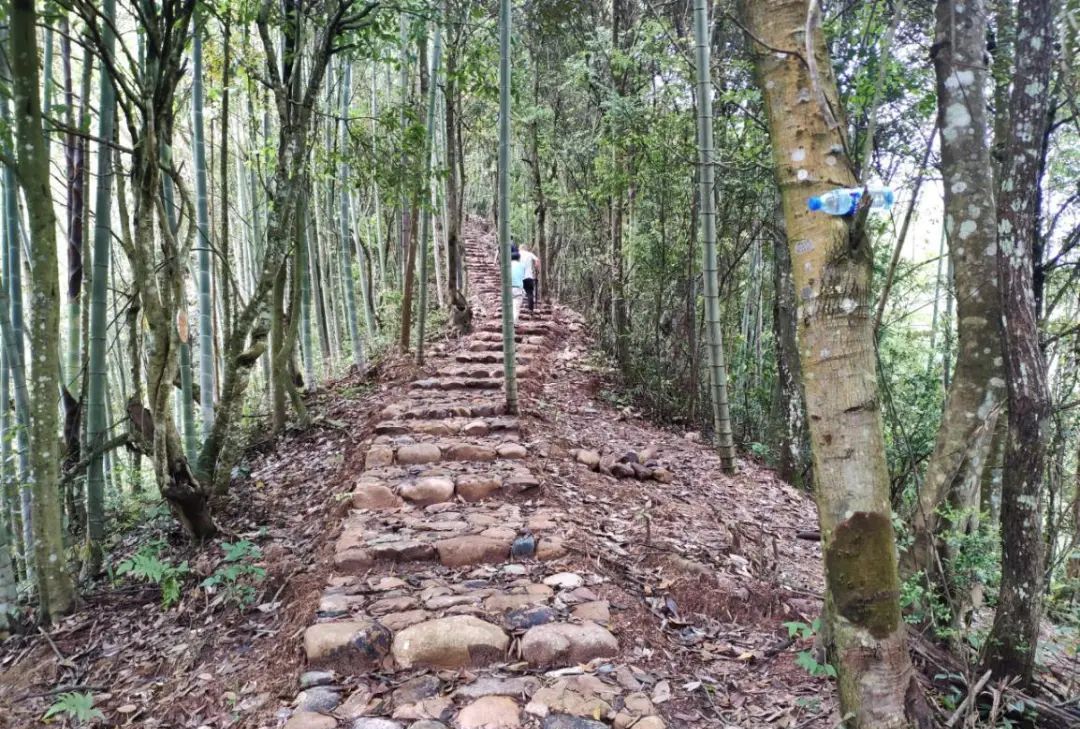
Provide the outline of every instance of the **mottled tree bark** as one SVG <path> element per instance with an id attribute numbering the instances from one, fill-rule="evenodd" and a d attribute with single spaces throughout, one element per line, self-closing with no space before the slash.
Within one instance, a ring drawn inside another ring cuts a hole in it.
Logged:
<path id="1" fill-rule="evenodd" d="M 938 533 L 944 527 L 938 509 L 951 493 L 954 508 L 979 511 L 979 489 L 1005 388 L 999 333 L 1001 306 L 997 270 L 997 232 L 986 118 L 986 68 L 983 61 L 986 50 L 986 13 L 982 0 L 962 3 L 944 0 L 937 4 L 937 22 L 933 56 L 937 80 L 938 120 L 941 136 L 941 166 L 945 198 L 945 226 L 955 290 L 958 339 L 957 357 L 943 417 L 912 521 L 914 541 L 904 561 L 907 571 L 923 571 L 933 587 L 963 603 L 962 594 L 942 588 L 950 576 L 942 574 L 937 565 L 949 566 Z M 953 605 L 958 614 L 965 611 L 962 604 Z"/>
<path id="2" fill-rule="evenodd" d="M 807 0 L 746 1 L 742 10 L 752 37 L 756 73 L 765 102 L 798 299 L 798 332 L 826 576 L 826 607 L 830 652 L 837 669 L 841 714 L 856 729 L 891 729 L 930 726 L 929 713 L 912 670 L 899 605 L 899 581 L 889 498 L 889 482 L 877 385 L 871 305 L 872 250 L 862 228 L 863 209 L 854 219 L 807 211 L 807 198 L 834 188 L 856 185 L 835 81 L 816 10 Z"/>
<path id="3" fill-rule="evenodd" d="M 986 647 L 986 663 L 996 674 L 1018 676 L 1024 686 L 1030 683 L 1034 667 L 1043 602 L 1043 574 L 1042 501 L 1046 440 L 1051 404 L 1047 381 L 1046 364 L 1039 342 L 1033 279 L 1033 250 L 1038 238 L 1037 190 L 1040 183 L 1040 150 L 1049 113 L 1049 84 L 1053 53 L 1053 4 L 1048 0 L 1025 2 L 1017 20 L 1014 75 L 1009 107 L 1010 123 L 1001 168 L 998 204 L 998 257 L 1004 327 L 1004 353 L 1008 399 L 1008 436 L 1005 450 L 1002 490 L 1002 577 L 998 608 Z"/>

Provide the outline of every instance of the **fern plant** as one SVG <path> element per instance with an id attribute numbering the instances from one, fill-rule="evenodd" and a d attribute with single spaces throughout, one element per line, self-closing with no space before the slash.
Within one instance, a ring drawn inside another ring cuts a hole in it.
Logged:
<path id="1" fill-rule="evenodd" d="M 43 716 L 43 720 L 49 720 L 57 717 L 72 720 L 77 726 L 95 719 L 105 719 L 104 714 L 94 707 L 94 698 L 91 693 L 73 692 L 66 692 L 59 695 L 54 703 L 48 708 Z"/>
<path id="2" fill-rule="evenodd" d="M 800 651 L 796 657 L 795 663 L 813 677 L 823 677 L 836 678 L 837 674 L 836 668 L 828 663 L 820 663 L 811 651 Z M 787 628 L 789 637 L 793 638 L 797 636 L 807 640 L 812 639 L 820 630 L 822 621 L 818 617 L 810 625 L 797 621 L 786 622 L 782 625 Z"/>
<path id="3" fill-rule="evenodd" d="M 161 588 L 163 607 L 168 608 L 176 604 L 180 599 L 183 580 L 191 572 L 187 561 L 175 566 L 170 560 L 160 558 L 161 544 L 155 543 L 145 547 L 131 557 L 120 562 L 115 573 L 119 576 L 127 575 L 142 582 L 157 585 Z"/>
<path id="4" fill-rule="evenodd" d="M 212 575 L 203 580 L 200 586 L 209 592 L 221 590 L 225 600 L 241 607 L 246 607 L 253 603 L 257 594 L 256 586 L 265 579 L 265 569 L 254 563 L 263 556 L 260 548 L 249 540 L 242 540 L 232 543 L 226 542 L 221 545 L 224 552 L 224 562 Z"/>

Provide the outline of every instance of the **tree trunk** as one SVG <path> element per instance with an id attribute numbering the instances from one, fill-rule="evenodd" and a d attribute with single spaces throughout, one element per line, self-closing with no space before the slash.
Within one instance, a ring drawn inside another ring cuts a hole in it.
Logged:
<path id="1" fill-rule="evenodd" d="M 283 432 L 287 423 L 286 398 L 287 400 L 288 360 L 284 353 L 285 318 L 285 291 L 287 275 L 286 265 L 282 264 L 275 277 L 270 302 L 270 314 L 271 318 L 270 333 L 272 425 L 272 432 L 276 434 Z"/>
<path id="2" fill-rule="evenodd" d="M 8 354 L 13 380 L 26 376 L 26 363 L 22 273 L 23 258 L 20 253 L 19 227 L 18 185 L 15 169 L 10 165 L 4 165 L 3 178 L 4 196 L 5 254 L 5 274 L 9 296 L 10 318 L 13 351 Z M 34 549 L 34 538 L 32 504 L 32 493 L 30 487 L 30 438 L 27 425 L 29 414 L 25 409 L 20 415 L 16 404 L 17 417 L 19 424 L 16 437 L 19 465 L 19 481 L 22 536 L 29 580 L 35 578 L 35 568 L 32 556 Z M 7 99 L 0 99 L 0 115 L 10 131 L 14 127 Z M 9 131 L 4 134 L 5 153 L 13 160 L 15 155 Z M 11 85 L 12 79 L 7 60 L 2 60 L 3 79 Z M 6 36 L 0 36 L 6 46 Z"/>
<path id="3" fill-rule="evenodd" d="M 797 341 L 797 308 L 790 253 L 787 247 L 787 239 L 781 227 L 773 237 L 773 251 L 774 295 L 773 322 L 777 369 L 777 403 L 776 422 L 779 448 L 778 473 L 782 479 L 799 488 L 808 488 L 811 484 L 810 454 Z M 783 224 L 782 209 L 779 222 Z"/>
<path id="4" fill-rule="evenodd" d="M 442 49 L 442 20 L 436 16 L 430 75 L 427 83 L 428 89 L 426 131 L 424 147 L 423 172 L 421 178 L 423 196 L 427 203 L 422 208 L 422 229 L 419 247 L 420 260 L 418 322 L 417 329 L 417 364 L 424 364 L 424 345 L 428 300 L 428 278 L 427 249 L 432 227 L 431 190 L 430 178 L 435 145 L 434 140 L 439 71 Z"/>
<path id="5" fill-rule="evenodd" d="M 102 66 L 100 77 L 100 92 L 98 138 L 102 140 L 97 157 L 97 179 L 90 301 L 90 326 L 87 407 L 87 449 L 94 452 L 103 442 L 109 430 L 106 415 L 107 345 L 107 294 L 111 253 L 112 223 L 112 157 L 106 144 L 114 138 L 116 107 L 115 93 L 106 63 Z M 87 575 L 96 576 L 102 568 L 105 532 L 104 497 L 105 477 L 103 457 L 99 455 L 92 459 L 88 468 L 86 505 L 87 523 L 87 558 L 85 568 Z M 103 10 L 106 20 L 104 53 L 109 59 L 114 56 L 115 40 L 111 27 L 115 13 L 115 0 L 106 0 Z"/>
<path id="6" fill-rule="evenodd" d="M 33 359 L 33 373 L 30 389 L 31 400 L 30 437 L 33 447 L 31 470 L 33 489 L 34 548 L 41 613 L 48 621 L 55 621 L 72 609 L 75 595 L 64 552 L 59 483 L 60 456 L 57 450 L 59 426 L 56 400 L 60 385 L 60 359 L 57 344 L 60 338 L 60 298 L 56 240 L 56 220 L 51 196 L 48 146 L 43 132 L 39 90 L 39 62 L 36 33 L 37 15 L 34 0 L 12 0 L 10 7 L 10 51 L 17 139 L 19 177 L 25 189 L 30 230 L 30 272 L 35 304 L 31 309 L 30 346 Z"/>
<path id="7" fill-rule="evenodd" d="M 945 195 L 945 229 L 954 284 L 958 330 L 957 357 L 945 409 L 912 520 L 914 541 L 904 560 L 905 572 L 923 572 L 935 593 L 952 595 L 955 618 L 967 612 L 965 578 L 954 573 L 943 550 L 945 540 L 938 533 L 955 525 L 942 524 L 938 510 L 951 493 L 953 502 L 978 511 L 978 491 L 1005 388 L 999 333 L 1001 306 L 997 269 L 997 235 L 989 145 L 986 136 L 986 72 L 982 62 L 986 49 L 986 16 L 980 0 L 961 8 L 952 0 L 938 2 L 934 61 L 937 79 L 938 123 L 941 134 L 941 166 Z"/>
<path id="8" fill-rule="evenodd" d="M 728 404 L 727 377 L 719 305 L 717 252 L 716 247 L 716 215 L 714 189 L 712 96 L 710 59 L 711 55 L 707 0 L 695 0 L 695 30 L 697 59 L 697 95 L 698 121 L 700 219 L 704 251 L 704 263 L 705 301 L 708 329 L 709 367 L 715 443 L 719 453 L 722 471 L 729 474 L 735 471 L 735 452 Z"/>
<path id="9" fill-rule="evenodd" d="M 501 309 L 503 344 L 504 383 L 507 414 L 518 414 L 518 393 L 516 373 L 513 306 L 511 289 L 510 190 L 510 133 L 511 33 L 511 11 L 510 0 L 500 0 L 499 11 L 499 89 L 499 140 L 497 193 L 498 197 L 498 227 L 499 263 L 501 270 Z"/>
<path id="10" fill-rule="evenodd" d="M 83 169 L 84 164 L 83 141 L 77 133 L 76 111 L 71 64 L 71 42 L 67 19 L 65 15 L 61 40 L 66 120 L 71 130 L 65 142 L 66 176 L 68 189 L 67 202 L 67 258 L 68 342 L 64 384 L 73 394 L 78 392 L 82 359 L 80 330 L 81 316 L 81 287 L 83 272 L 83 237 L 84 221 L 82 213 L 84 208 Z M 79 101 L 85 105 L 89 101 L 84 98 Z"/>
<path id="11" fill-rule="evenodd" d="M 1049 0 L 1034 0 L 1024 5 L 1017 22 L 1015 71 L 1010 99 L 1010 128 L 1005 143 L 997 205 L 998 219 L 998 260 L 1002 299 L 1005 367 L 1008 396 L 1008 430 L 1003 473 L 1002 500 L 1002 575 L 998 609 L 986 647 L 986 663 L 997 675 L 1019 676 L 1022 685 L 1030 685 L 1034 668 L 1043 602 L 1043 578 L 1042 499 L 1046 438 L 1051 410 L 1045 359 L 1040 348 L 1033 287 L 1033 250 L 1038 238 L 1037 190 L 1040 184 L 1040 150 L 1049 114 L 1049 81 L 1054 56 L 1053 5 Z"/>
<path id="12" fill-rule="evenodd" d="M 931 718 L 912 670 L 899 605 L 899 581 L 889 499 L 889 481 L 877 387 L 871 304 L 872 251 L 861 225 L 865 207 L 855 220 L 807 211 L 807 198 L 834 188 L 856 185 L 839 107 L 839 98 L 816 7 L 803 0 L 771 0 L 744 3 L 743 10 L 753 41 L 757 79 L 765 101 L 778 185 L 782 196 L 796 289 L 799 293 L 799 341 L 826 575 L 826 612 L 831 653 L 837 669 L 841 714 L 857 729 L 886 729 L 931 726 Z"/>
<path id="13" fill-rule="evenodd" d="M 306 382 L 309 389 L 315 388 L 317 384 L 315 365 L 314 343 L 312 333 L 312 288 L 310 242 L 308 232 L 308 215 L 307 204 L 309 192 L 304 191 L 298 205 L 298 234 L 297 251 L 293 254 L 297 257 L 299 282 L 301 293 L 300 313 L 301 317 L 301 331 L 300 338 Z"/>
<path id="14" fill-rule="evenodd" d="M 350 169 L 346 161 L 348 154 L 348 132 L 346 120 L 349 110 L 349 95 L 351 91 L 351 65 L 348 60 L 343 60 L 342 83 L 340 103 L 339 152 L 341 160 L 339 167 L 339 178 L 336 183 L 339 197 L 339 252 L 341 263 L 342 294 L 344 299 L 347 322 L 351 344 L 353 365 L 359 369 L 364 367 L 364 354 L 363 341 L 360 333 L 352 258 L 351 225 L 349 194 Z"/>
<path id="15" fill-rule="evenodd" d="M 446 162 L 447 169 L 446 190 L 448 215 L 447 228 L 447 263 L 449 275 L 450 300 L 454 302 L 462 284 L 460 258 L 461 211 L 459 199 L 461 195 L 457 156 L 458 149 L 457 138 L 457 115 L 458 93 L 456 81 L 457 67 L 457 47 L 451 42 L 447 50 L 445 82 L 445 122 Z M 450 0 L 447 0 L 444 12 L 449 19 Z"/>
<path id="16" fill-rule="evenodd" d="M 214 364 L 215 356 L 213 324 L 213 306 L 211 267 L 211 242 L 208 205 L 207 170 L 203 117 L 203 88 L 202 29 L 196 21 L 194 32 L 192 56 L 192 143 L 194 156 L 197 222 L 198 231 L 197 244 L 198 274 L 197 278 L 199 327 L 199 366 L 200 398 L 204 438 L 213 428 L 214 420 L 215 368 Z"/>

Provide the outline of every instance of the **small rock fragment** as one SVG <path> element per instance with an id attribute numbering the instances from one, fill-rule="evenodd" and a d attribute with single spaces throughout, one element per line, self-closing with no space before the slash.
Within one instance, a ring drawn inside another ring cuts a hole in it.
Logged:
<path id="1" fill-rule="evenodd" d="M 593 450 L 582 449 L 578 451 L 575 457 L 578 463 L 584 465 L 592 470 L 597 470 L 601 460 L 600 454 Z"/>
<path id="2" fill-rule="evenodd" d="M 519 707 L 513 699 L 505 696 L 486 696 L 478 699 L 462 709 L 457 718 L 457 723 L 461 729 L 514 729 L 521 726 Z"/>
<path id="3" fill-rule="evenodd" d="M 575 573 L 563 572 L 548 576 L 543 580 L 543 584 L 553 587 L 564 589 L 573 589 L 582 586 L 584 582 L 583 578 Z"/>
<path id="4" fill-rule="evenodd" d="M 292 715 L 285 725 L 284 729 L 335 729 L 337 726 L 337 722 L 333 717 L 318 713 L 299 711 Z"/>

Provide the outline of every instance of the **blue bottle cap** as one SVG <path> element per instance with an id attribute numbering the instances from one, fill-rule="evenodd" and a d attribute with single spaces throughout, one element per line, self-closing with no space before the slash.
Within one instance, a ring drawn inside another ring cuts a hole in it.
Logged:
<path id="1" fill-rule="evenodd" d="M 807 206 L 810 211 L 818 211 L 822 209 L 823 205 L 821 198 L 818 196 L 813 196 L 808 199 Z"/>

